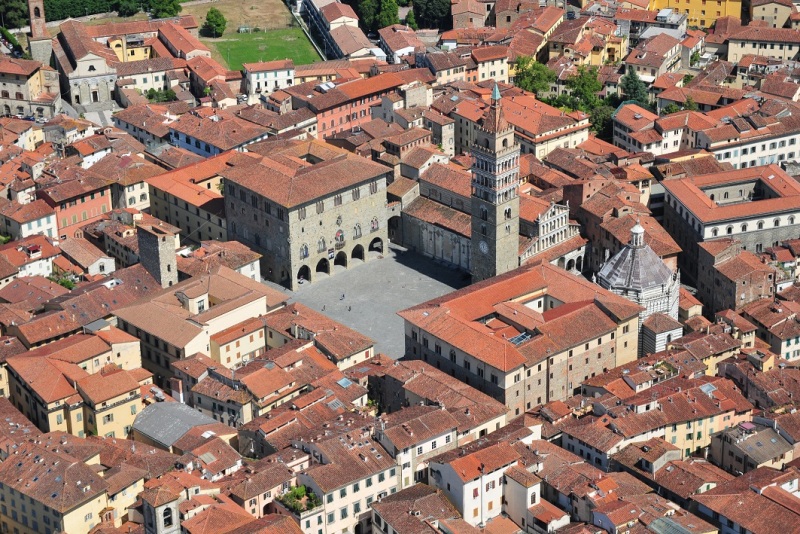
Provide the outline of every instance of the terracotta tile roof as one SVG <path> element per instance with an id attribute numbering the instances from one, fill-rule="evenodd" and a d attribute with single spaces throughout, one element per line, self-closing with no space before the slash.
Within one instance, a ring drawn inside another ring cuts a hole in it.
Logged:
<path id="1" fill-rule="evenodd" d="M 696 218 L 704 223 L 712 223 L 730 220 L 738 220 L 744 217 L 777 213 L 794 207 L 800 194 L 800 183 L 794 180 L 778 166 L 772 165 L 734 170 L 722 173 L 715 173 L 689 178 L 662 181 L 666 190 L 680 201 Z M 704 188 L 747 180 L 760 180 L 779 195 L 773 198 L 738 204 L 719 205 L 703 192 Z"/>
<path id="2" fill-rule="evenodd" d="M 631 228 L 638 223 L 645 229 L 645 241 L 659 257 L 663 258 L 669 256 L 676 255 L 682 250 L 667 231 L 652 217 L 648 215 L 635 214 L 627 214 L 616 218 L 612 218 L 602 223 L 600 227 L 613 235 L 618 242 L 624 244 L 629 241 Z"/>
<path id="3" fill-rule="evenodd" d="M 277 60 L 264 62 L 250 63 L 244 63 L 242 66 L 245 71 L 250 72 L 268 72 L 282 70 L 294 70 L 295 67 L 292 59 L 286 59 L 284 60 Z"/>
<path id="4" fill-rule="evenodd" d="M 0 479 L 4 484 L 39 503 L 60 513 L 72 512 L 76 507 L 90 499 L 98 498 L 106 492 L 108 484 L 84 463 L 64 453 L 56 453 L 32 444 L 25 444 L 13 452 L 13 461 L 6 461 L 0 464 Z"/>
<path id="5" fill-rule="evenodd" d="M 221 242 L 217 241 L 203 241 L 198 249 L 193 250 L 189 256 L 178 255 L 177 259 L 179 272 L 185 273 L 191 276 L 198 276 L 208 272 L 220 264 L 234 270 L 237 270 L 260 259 L 263 255 L 253 251 L 245 245 L 236 241 Z"/>
<path id="6" fill-rule="evenodd" d="M 118 370 L 109 374 L 92 374 L 78 381 L 77 386 L 83 397 L 89 402 L 90 406 L 96 407 L 101 404 L 116 397 L 129 394 L 138 391 L 139 387 L 139 383 L 128 371 L 122 370 Z"/>
<path id="7" fill-rule="evenodd" d="M 22 59 L 18 59 L 3 55 L 0 59 L 0 73 L 7 75 L 29 77 L 42 67 L 42 63 L 37 61 Z"/>
<path id="8" fill-rule="evenodd" d="M 244 187 L 261 195 L 284 207 L 293 208 L 330 195 L 337 191 L 351 188 L 356 185 L 383 177 L 388 172 L 386 167 L 317 141 L 305 141 L 269 142 L 262 145 L 264 150 L 272 149 L 272 155 L 260 163 L 257 172 L 253 168 L 237 166 L 223 170 L 219 173 L 232 183 Z M 300 159 L 307 155 L 318 155 L 321 162 L 312 165 Z"/>
<path id="9" fill-rule="evenodd" d="M 374 345 L 374 341 L 354 330 L 300 303 L 294 303 L 265 317 L 268 326 L 282 332 L 287 332 L 295 326 L 300 327 L 306 331 L 314 334 L 315 345 L 336 361 L 340 361 L 359 352 L 367 350 Z"/>
<path id="10" fill-rule="evenodd" d="M 481 474 L 481 467 L 484 473 L 491 473 L 506 466 L 516 463 L 520 456 L 512 446 L 505 442 L 501 442 L 487 448 L 478 450 L 474 452 L 447 462 L 459 478 L 464 482 L 469 482 L 478 478 Z M 428 462 L 438 462 L 438 457 L 433 457 Z"/>
<path id="11" fill-rule="evenodd" d="M 168 125 L 171 131 L 192 137 L 217 148 L 223 151 L 234 149 L 265 136 L 267 132 L 264 128 L 247 121 L 241 120 L 230 114 L 220 112 L 219 114 L 209 117 L 204 117 L 191 113 L 184 114 Z"/>
<path id="12" fill-rule="evenodd" d="M 403 211 L 406 215 L 434 225 L 442 228 L 448 231 L 467 237 L 471 236 L 471 217 L 465 213 L 424 197 L 418 197 L 405 207 Z"/>
<path id="13" fill-rule="evenodd" d="M 428 530 L 427 523 L 433 521 L 460 518 L 459 513 L 441 491 L 426 484 L 417 484 L 385 497 L 378 502 L 373 503 L 371 507 L 394 532 L 410 533 L 415 532 L 424 532 Z"/>
<path id="14" fill-rule="evenodd" d="M 404 449 L 456 430 L 459 422 L 446 410 L 433 406 L 416 406 L 402 409 L 391 414 L 386 414 L 381 417 L 382 431 L 392 444 L 398 449 Z"/>
<path id="15" fill-rule="evenodd" d="M 210 53 L 210 50 L 204 45 L 193 35 L 183 27 L 173 23 L 169 22 L 158 27 L 158 30 L 160 38 L 173 46 L 179 53 L 186 54 L 197 51 L 206 52 Z"/>
<path id="16" fill-rule="evenodd" d="M 149 178 L 165 173 L 163 168 L 147 161 L 139 156 L 114 152 L 105 156 L 92 166 L 92 171 L 122 186 L 134 185 L 145 181 Z"/>

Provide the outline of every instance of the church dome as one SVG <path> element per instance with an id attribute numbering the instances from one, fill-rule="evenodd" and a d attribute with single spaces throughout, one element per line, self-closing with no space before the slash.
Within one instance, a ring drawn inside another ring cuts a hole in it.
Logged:
<path id="1" fill-rule="evenodd" d="M 597 276 L 599 284 L 606 289 L 640 292 L 653 288 L 670 285 L 673 281 L 674 273 L 652 249 L 644 241 L 644 229 L 638 222 L 631 230 L 631 242 L 602 266 Z"/>

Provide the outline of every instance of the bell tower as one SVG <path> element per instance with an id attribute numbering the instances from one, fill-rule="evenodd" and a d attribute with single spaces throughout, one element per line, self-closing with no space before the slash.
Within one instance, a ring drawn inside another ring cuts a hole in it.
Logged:
<path id="1" fill-rule="evenodd" d="M 46 20 L 43 0 L 28 0 L 30 24 L 29 50 L 32 58 L 46 65 L 50 65 L 52 49 L 51 37 L 46 27 Z"/>
<path id="2" fill-rule="evenodd" d="M 472 180 L 471 272 L 473 283 L 513 270 L 519 266 L 519 168 L 520 146 L 515 142 L 514 129 L 506 120 L 503 114 L 500 91 L 496 83 L 492 93 L 491 104 L 476 130 L 476 136 L 471 152 L 473 157 Z"/>

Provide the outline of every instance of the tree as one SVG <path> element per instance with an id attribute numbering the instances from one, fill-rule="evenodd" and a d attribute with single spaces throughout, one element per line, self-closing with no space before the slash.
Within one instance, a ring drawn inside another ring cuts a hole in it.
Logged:
<path id="1" fill-rule="evenodd" d="M 226 20 L 223 14 L 216 8 L 212 7 L 207 13 L 203 28 L 205 34 L 212 37 L 218 37 L 223 34 L 226 26 Z"/>
<path id="2" fill-rule="evenodd" d="M 139 12 L 140 8 L 140 4 L 138 0 L 117 0 L 114 6 L 119 16 L 125 17 L 134 15 Z"/>
<path id="3" fill-rule="evenodd" d="M 168 18 L 177 16 L 182 10 L 179 0 L 149 0 L 149 4 L 153 18 Z"/>
<path id="4" fill-rule="evenodd" d="M 602 89 L 603 85 L 599 80 L 597 74 L 598 70 L 597 67 L 592 67 L 580 66 L 576 75 L 567 79 L 566 84 L 570 91 L 570 95 L 574 104 L 573 109 L 579 109 L 588 113 L 599 105 L 601 101 L 598 94 Z"/>
<path id="5" fill-rule="evenodd" d="M 536 62 L 531 56 L 518 56 L 516 65 L 515 85 L 527 91 L 533 92 L 540 96 L 550 92 L 551 84 L 556 81 L 556 76 L 555 72 L 542 63 Z"/>
<path id="6" fill-rule="evenodd" d="M 645 84 L 639 77 L 636 71 L 632 68 L 620 79 L 620 89 L 627 99 L 636 101 L 640 105 L 644 107 L 649 107 L 649 96 L 647 88 Z"/>
<path id="7" fill-rule="evenodd" d="M 358 4 L 358 15 L 365 28 L 369 30 L 373 30 L 377 20 L 379 8 L 377 0 L 364 0 Z"/>
<path id="8" fill-rule="evenodd" d="M 701 57 L 699 51 L 695 51 L 691 54 L 690 59 L 690 65 L 693 66 L 699 63 Z"/>
<path id="9" fill-rule="evenodd" d="M 698 111 L 699 108 L 697 103 L 695 102 L 691 96 L 688 96 L 684 104 L 683 109 L 689 111 Z"/>
<path id="10" fill-rule="evenodd" d="M 613 127 L 612 116 L 615 110 L 613 107 L 603 104 L 591 110 L 590 115 L 591 128 L 596 134 L 598 138 L 611 141 L 613 137 Z"/>
<path id="11" fill-rule="evenodd" d="M 384 28 L 399 23 L 398 12 L 398 8 L 396 0 L 381 0 L 380 5 L 380 10 L 377 19 L 377 24 L 378 28 Z"/>
<path id="12" fill-rule="evenodd" d="M 667 115 L 679 112 L 682 109 L 675 103 L 670 103 L 662 109 L 662 113 L 663 115 Z"/>
<path id="13" fill-rule="evenodd" d="M 413 9 L 410 9 L 406 17 L 405 22 L 410 28 L 414 30 L 418 30 L 419 28 L 418 23 L 417 25 Z"/>
<path id="14" fill-rule="evenodd" d="M 449 28 L 451 24 L 450 15 L 450 0 L 414 0 L 413 7 L 416 19 L 422 28 L 434 28 L 445 29 Z"/>
<path id="15" fill-rule="evenodd" d="M 0 4 L 0 18 L 6 28 L 16 29 L 28 25 L 28 8 L 26 0 L 3 0 Z"/>

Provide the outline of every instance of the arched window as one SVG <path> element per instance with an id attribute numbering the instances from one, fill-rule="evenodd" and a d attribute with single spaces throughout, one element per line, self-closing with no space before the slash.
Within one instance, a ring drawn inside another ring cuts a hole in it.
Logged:
<path id="1" fill-rule="evenodd" d="M 361 237 L 362 233 L 361 229 L 360 224 L 355 224 L 353 232 L 354 238 L 358 238 Z"/>
<path id="2" fill-rule="evenodd" d="M 788 219 L 788 224 L 791 225 L 795 224 L 795 218 L 794 216 L 790 216 Z"/>
<path id="3" fill-rule="evenodd" d="M 338 230 L 335 235 L 335 242 L 339 244 L 344 243 L 344 234 L 342 230 Z"/>
<path id="4" fill-rule="evenodd" d="M 38 6 L 34 8 L 34 15 L 36 18 L 40 18 L 41 16 L 41 12 L 39 7 Z"/>
<path id="5" fill-rule="evenodd" d="M 487 226 L 484 224 L 482 224 L 480 228 L 481 235 L 486 236 L 487 234 Z"/>
<path id="6" fill-rule="evenodd" d="M 508 140 L 503 138 L 502 145 L 503 148 L 508 147 Z"/>
<path id="7" fill-rule="evenodd" d="M 762 230 L 764 227 L 764 223 L 763 221 L 759 221 L 757 224 L 757 228 L 760 230 Z"/>
<path id="8" fill-rule="evenodd" d="M 303 244 L 300 248 L 300 258 L 303 259 L 308 257 L 309 253 L 307 244 Z"/>
<path id="9" fill-rule="evenodd" d="M 510 219 L 512 216 L 512 212 L 511 208 L 506 208 L 504 211 L 505 220 L 506 219 Z"/>
<path id="10" fill-rule="evenodd" d="M 726 199 L 730 198 L 729 197 L 729 193 L 728 192 L 724 192 L 723 198 Z"/>
<path id="11" fill-rule="evenodd" d="M 163 525 L 164 527 L 168 527 L 172 526 L 173 522 L 172 509 L 168 507 L 166 508 L 165 508 L 162 515 L 163 519 Z"/>
<path id="12" fill-rule="evenodd" d="M 730 235 L 733 233 L 733 226 L 729 226 L 726 228 L 726 232 L 729 236 Z"/>
<path id="13" fill-rule="evenodd" d="M 748 226 L 746 223 L 741 225 L 741 230 L 742 232 L 746 232 L 748 228 Z"/>
<path id="14" fill-rule="evenodd" d="M 485 138 L 484 143 L 485 148 L 489 148 L 490 144 L 489 146 L 489 141 L 490 140 L 486 139 Z"/>
<path id="15" fill-rule="evenodd" d="M 376 217 L 371 220 L 371 231 L 375 231 L 379 229 L 379 222 L 377 218 Z"/>
<path id="16" fill-rule="evenodd" d="M 89 69 L 87 70 L 91 72 L 96 70 L 97 69 L 93 66 L 95 65 L 91 65 L 87 68 Z"/>
<path id="17" fill-rule="evenodd" d="M 318 251 L 320 252 L 324 252 L 326 249 L 326 243 L 324 238 L 320 238 L 318 242 Z"/>
<path id="18" fill-rule="evenodd" d="M 779 227 L 780 225 L 780 219 L 776 218 L 775 220 L 774 218 L 774 227 Z"/>
<path id="19" fill-rule="evenodd" d="M 486 207 L 481 206 L 480 209 L 480 215 L 481 219 L 485 221 L 488 220 L 488 211 Z"/>

